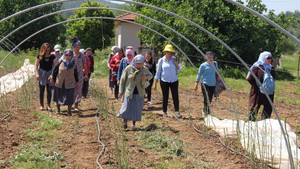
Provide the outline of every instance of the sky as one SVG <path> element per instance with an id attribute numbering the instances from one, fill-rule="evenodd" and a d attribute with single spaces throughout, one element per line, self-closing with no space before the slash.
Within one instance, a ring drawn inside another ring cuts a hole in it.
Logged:
<path id="1" fill-rule="evenodd" d="M 262 0 L 262 3 L 265 4 L 268 10 L 274 9 L 275 10 L 274 12 L 275 14 L 279 14 L 281 12 L 291 11 L 294 12 L 295 10 L 299 10 L 300 12 L 300 0 Z M 242 0 L 244 1 L 246 0 Z"/>

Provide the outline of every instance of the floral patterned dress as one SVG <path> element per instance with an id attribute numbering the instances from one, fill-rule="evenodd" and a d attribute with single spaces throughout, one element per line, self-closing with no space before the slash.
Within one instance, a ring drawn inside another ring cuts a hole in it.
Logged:
<path id="1" fill-rule="evenodd" d="M 77 66 L 78 78 L 79 88 L 77 89 L 75 88 L 74 96 L 75 100 L 75 103 L 80 103 L 82 96 L 82 90 L 84 79 L 83 64 L 87 63 L 86 62 L 86 59 L 84 55 L 81 53 L 80 53 L 76 55 L 75 54 L 74 52 L 74 56 L 75 62 Z"/>

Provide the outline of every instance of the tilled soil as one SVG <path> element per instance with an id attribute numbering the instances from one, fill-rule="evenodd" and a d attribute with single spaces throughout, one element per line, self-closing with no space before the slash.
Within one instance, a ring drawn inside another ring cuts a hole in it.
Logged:
<path id="1" fill-rule="evenodd" d="M 101 134 L 101 140 L 106 146 L 104 154 L 100 158 L 99 162 L 103 168 L 115 168 L 120 162 L 116 157 L 116 147 L 120 148 L 122 143 L 120 139 L 124 136 L 126 151 L 125 156 L 128 156 L 128 164 L 129 168 L 154 168 L 165 163 L 178 162 L 180 165 L 171 168 L 251 168 L 250 161 L 240 155 L 234 153 L 222 146 L 216 138 L 203 134 L 198 133 L 188 125 L 177 120 L 171 114 L 173 109 L 171 96 L 169 100 L 169 118 L 162 118 L 161 91 L 153 91 L 153 105 L 145 105 L 144 108 L 142 121 L 137 123 L 138 130 L 134 131 L 130 129 L 123 130 L 121 119 L 116 119 L 115 116 L 121 105 L 120 100 L 115 100 L 106 85 L 107 79 L 96 79 L 96 88 L 102 88 L 106 94 L 107 92 L 109 112 L 105 119 L 105 113 L 100 111 L 101 118 L 99 122 Z M 37 111 L 63 121 L 63 127 L 55 133 L 62 138 L 55 140 L 57 146 L 62 153 L 65 159 L 65 165 L 69 168 L 98 168 L 96 159 L 103 147 L 97 142 L 98 138 L 96 118 L 98 101 L 90 95 L 81 101 L 80 107 L 80 111 L 74 111 L 71 117 L 66 116 L 66 107 L 62 107 L 62 113 L 57 115 L 53 112 L 39 111 L 38 101 L 34 102 L 30 110 L 25 110 L 17 109 L 11 113 L 11 116 L 0 123 L 0 160 L 11 158 L 18 154 L 18 147 L 29 141 L 24 131 L 32 127 L 31 123 L 38 119 L 28 112 Z M 184 145 L 184 152 L 187 156 L 168 156 L 158 152 L 144 148 L 141 144 L 140 136 L 146 133 L 144 129 L 149 125 L 157 122 L 161 124 L 157 127 L 164 134 L 183 141 Z M 201 114 L 203 102 L 201 92 L 195 92 L 189 89 L 180 88 L 179 92 L 180 104 L 180 111 L 184 121 L 191 122 L 201 130 L 207 130 L 203 125 L 203 118 Z M 212 102 L 212 114 L 221 119 L 228 118 L 235 119 L 235 115 L 229 98 L 224 91 L 217 100 Z M 282 119 L 286 120 L 296 132 L 300 118 L 298 117 L 300 106 L 279 102 L 275 104 Z M 232 96 L 240 119 L 247 120 L 247 114 L 248 94 L 246 93 L 231 91 Z M 230 140 L 227 144 L 233 144 L 236 140 Z M 10 167 L 6 164 L 0 167 Z M 216 134 L 212 130 L 208 133 Z M 276 118 L 273 112 L 272 118 Z M 131 121 L 127 125 L 131 127 Z"/>

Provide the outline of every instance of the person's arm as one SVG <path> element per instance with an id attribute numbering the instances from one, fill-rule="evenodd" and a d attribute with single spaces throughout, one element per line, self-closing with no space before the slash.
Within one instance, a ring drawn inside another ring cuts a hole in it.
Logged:
<path id="1" fill-rule="evenodd" d="M 62 61 L 58 61 L 54 67 L 51 74 L 49 78 L 50 79 L 50 83 L 54 84 L 52 83 L 54 83 L 54 79 L 56 79 L 57 78 L 59 66 Z"/>
<path id="2" fill-rule="evenodd" d="M 175 56 L 173 56 L 173 60 L 174 58 L 173 62 L 176 68 L 176 73 L 179 73 L 181 69 L 181 67 L 178 63 Z"/>
<path id="3" fill-rule="evenodd" d="M 37 58 L 36 57 L 35 65 L 36 79 L 39 80 L 40 80 L 39 71 L 38 72 L 38 67 L 40 63 L 40 60 Z"/>
<path id="4" fill-rule="evenodd" d="M 204 66 L 202 64 L 199 68 L 199 69 L 196 80 L 195 84 L 194 89 L 196 92 L 198 90 L 198 86 L 202 75 L 203 75 L 203 70 Z"/>
<path id="5" fill-rule="evenodd" d="M 117 81 L 121 81 L 120 80 L 122 73 L 122 72 L 124 68 L 123 63 L 124 65 L 124 60 L 123 58 L 120 62 L 118 71 L 117 76 Z"/>
<path id="6" fill-rule="evenodd" d="M 252 85 L 256 85 L 256 81 L 254 77 L 253 77 L 251 73 L 250 74 L 247 80 L 248 80 L 248 82 Z M 257 77 L 258 79 L 258 72 L 259 68 L 258 67 L 254 67 L 252 70 L 252 71 Z"/>
<path id="7" fill-rule="evenodd" d="M 111 69 L 115 69 L 116 65 L 115 62 L 115 58 L 114 57 L 110 60 L 110 64 L 109 64 Z"/>
<path id="8" fill-rule="evenodd" d="M 119 85 L 119 97 L 122 97 L 125 91 L 126 79 L 127 81 L 128 73 L 128 69 L 125 69 L 121 77 Z"/>
<path id="9" fill-rule="evenodd" d="M 151 80 L 153 77 L 152 73 L 150 72 L 148 68 L 144 67 L 144 73 L 143 71 L 144 75 L 140 78 L 143 80 Z"/>
<path id="10" fill-rule="evenodd" d="M 154 85 L 153 89 L 156 90 L 157 88 L 158 79 L 162 78 L 161 77 L 162 69 L 162 59 L 159 59 L 158 64 L 158 68 L 154 78 L 155 79 L 154 84 Z"/>

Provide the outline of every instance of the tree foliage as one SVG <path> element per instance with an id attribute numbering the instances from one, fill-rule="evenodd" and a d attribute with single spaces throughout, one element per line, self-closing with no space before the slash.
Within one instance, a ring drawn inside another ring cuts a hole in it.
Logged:
<path id="1" fill-rule="evenodd" d="M 114 21 L 112 20 L 89 19 L 84 19 L 86 20 L 80 20 L 72 22 L 69 22 L 68 25 L 70 28 L 67 32 L 72 36 L 77 36 L 80 40 L 82 43 L 82 47 L 84 48 L 91 47 L 93 50 L 105 48 L 105 47 L 110 45 L 111 44 L 111 40 L 114 36 L 114 31 L 113 33 L 114 25 Z M 102 16 L 109 17 L 114 17 L 114 15 L 112 11 L 106 10 L 91 10 L 83 9 L 81 10 L 77 10 L 75 11 L 75 15 L 71 16 L 69 19 L 98 16 L 98 17 Z M 81 7 L 105 7 L 104 5 L 96 2 L 90 2 L 89 0 L 85 3 L 81 4 Z M 104 38 L 104 43 L 103 45 L 102 38 Z"/>
<path id="2" fill-rule="evenodd" d="M 5 36 L 15 29 L 24 24 L 36 18 L 46 14 L 52 12 L 59 10 L 62 4 L 56 4 L 58 5 L 53 5 L 34 10 L 20 15 L 0 24 L 0 28 L 1 36 Z M 22 49 L 35 48 L 39 48 L 45 42 L 52 44 L 60 43 L 60 44 L 64 45 L 66 37 L 65 36 L 66 30 L 64 25 L 59 25 L 38 34 L 27 41 L 21 46 Z M 19 43 L 29 36 L 38 31 L 48 26 L 61 21 L 64 20 L 59 13 L 58 15 L 53 15 L 35 22 L 23 28 L 8 38 L 17 45 Z M 0 18 L 4 18 L 22 10 L 26 9 L 30 7 L 49 2 L 49 0 L 16 0 L 12 1 L 6 0 L 0 0 Z"/>
<path id="3" fill-rule="evenodd" d="M 189 19 L 203 27 L 214 34 L 227 44 L 247 63 L 251 64 L 258 59 L 259 53 L 266 50 L 271 52 L 275 57 L 279 57 L 282 52 L 282 45 L 279 45 L 282 39 L 285 38 L 278 30 L 269 25 L 263 20 L 232 4 L 221 0 L 188 0 L 184 1 L 172 0 L 137 0 L 137 1 L 157 6 L 175 13 Z M 138 6 L 133 9 L 140 13 L 162 22 L 168 25 L 188 38 L 204 52 L 209 51 L 215 51 L 217 59 L 234 62 L 238 62 L 234 55 L 230 53 L 227 49 L 211 37 L 204 33 L 199 29 L 180 19 L 159 11 L 145 7 Z M 137 21 L 142 24 L 157 30 L 162 33 L 174 42 L 195 61 L 197 61 L 196 56 L 203 58 L 192 46 L 176 34 L 158 24 L 151 22 L 146 19 L 139 17 Z M 161 51 L 164 46 L 169 42 L 147 30 L 144 30 L 137 35 L 142 39 L 143 42 L 148 44 L 155 48 L 157 51 Z M 283 13 L 277 16 L 271 11 L 268 12 L 268 17 L 285 28 L 289 28 L 295 21 L 293 15 L 286 17 Z M 266 6 L 261 3 L 261 0 L 247 0 L 247 6 L 261 13 L 266 12 Z M 242 1 L 238 0 L 238 2 L 243 3 Z"/>

